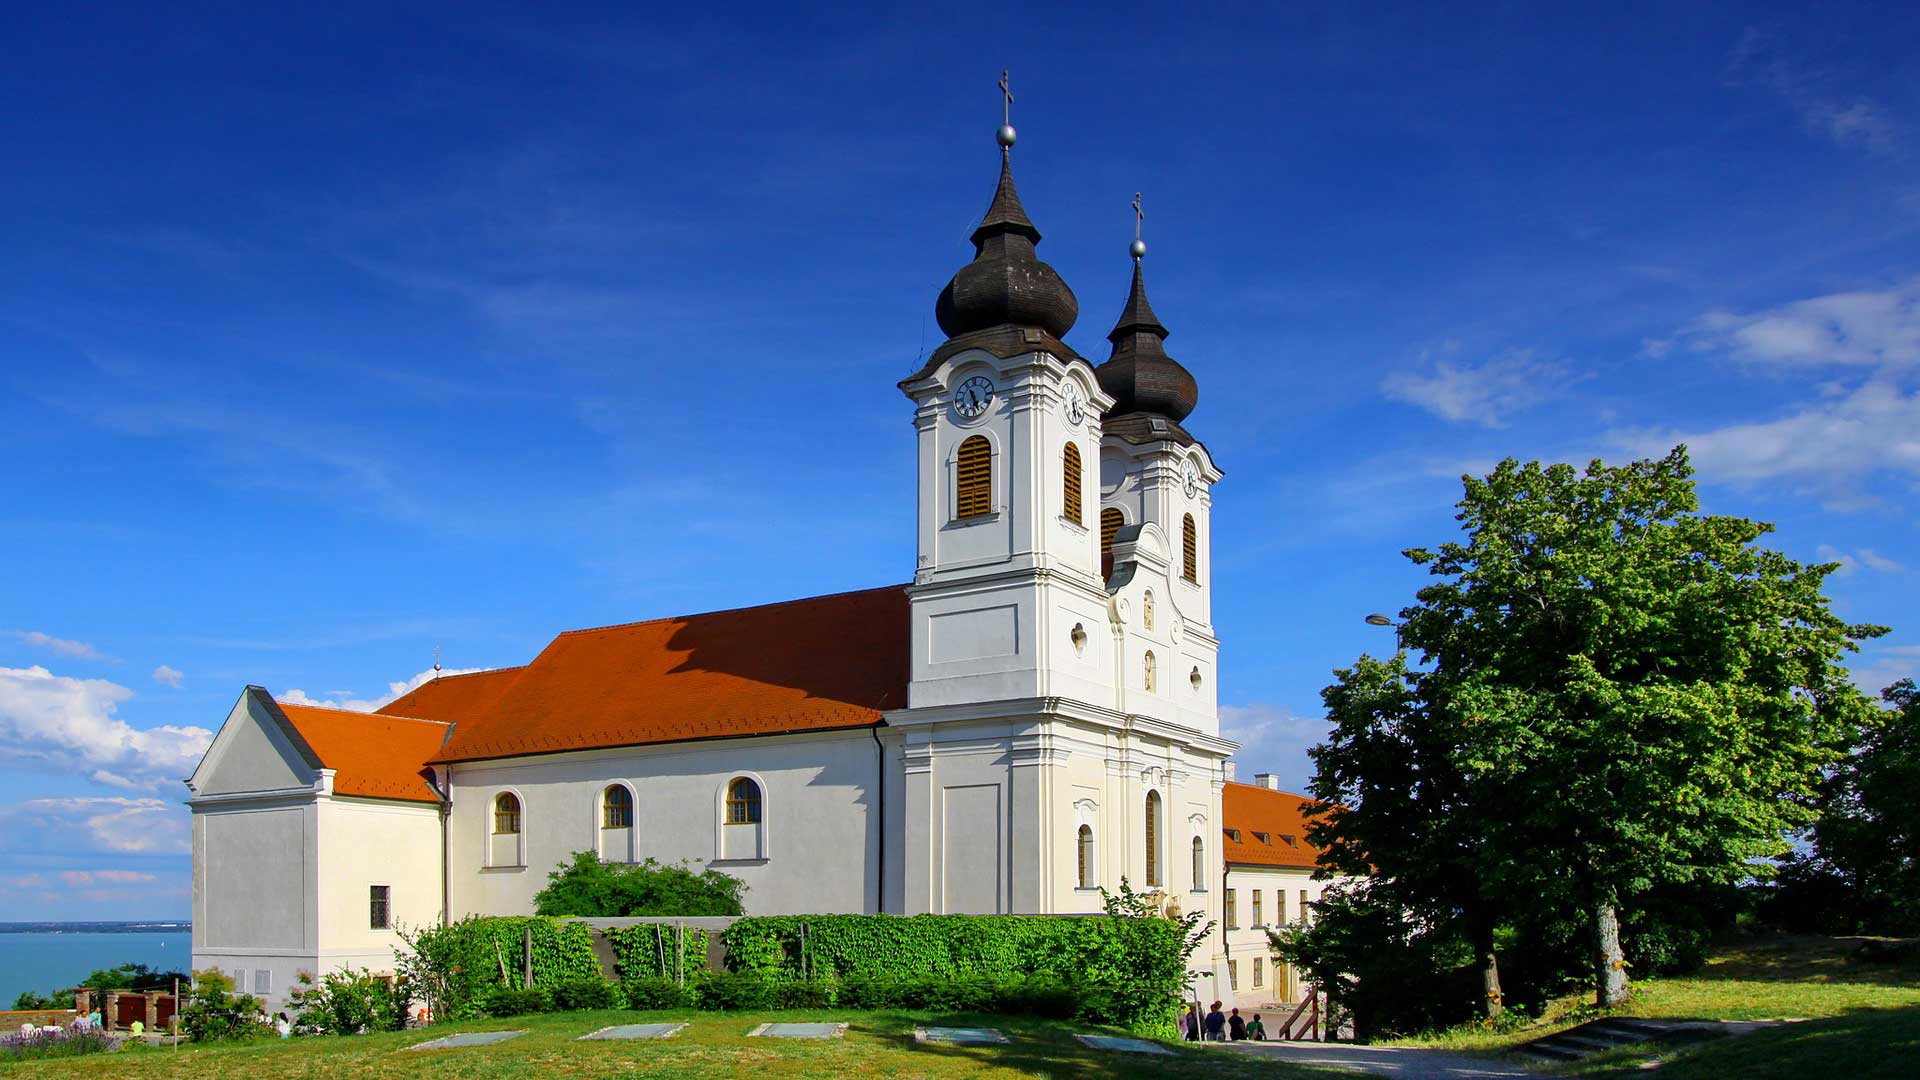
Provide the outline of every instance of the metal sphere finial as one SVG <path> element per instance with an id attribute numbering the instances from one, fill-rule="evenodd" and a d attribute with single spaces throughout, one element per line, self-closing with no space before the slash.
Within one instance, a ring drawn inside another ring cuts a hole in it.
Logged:
<path id="1" fill-rule="evenodd" d="M 1130 251 L 1132 256 L 1137 259 L 1144 257 L 1147 251 L 1147 245 L 1143 240 L 1135 239 L 1130 246 Z"/>
<path id="2" fill-rule="evenodd" d="M 999 145 L 1003 147 L 1011 147 L 1016 142 L 1017 134 L 1015 128 L 1010 124 L 1004 124 L 997 129 L 996 138 Z"/>

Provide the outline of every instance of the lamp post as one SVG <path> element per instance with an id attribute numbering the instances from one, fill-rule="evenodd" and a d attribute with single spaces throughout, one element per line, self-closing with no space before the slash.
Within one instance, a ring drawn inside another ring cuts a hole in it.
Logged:
<path id="1" fill-rule="evenodd" d="M 1383 613 L 1372 613 L 1364 616 L 1364 621 L 1370 625 L 1380 627 L 1390 627 L 1394 629 L 1396 640 L 1396 651 L 1404 650 L 1404 644 L 1402 638 L 1402 630 L 1404 623 L 1396 621 Z"/>

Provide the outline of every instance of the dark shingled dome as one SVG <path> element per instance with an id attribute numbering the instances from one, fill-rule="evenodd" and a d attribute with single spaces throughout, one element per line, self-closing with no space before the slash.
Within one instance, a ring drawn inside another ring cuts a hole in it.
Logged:
<path id="1" fill-rule="evenodd" d="M 1107 335 L 1113 347 L 1109 359 L 1095 369 L 1102 389 L 1117 400 L 1107 415 L 1115 417 L 1138 413 L 1162 416 L 1177 423 L 1191 413 L 1198 401 L 1197 383 L 1192 374 L 1165 353 L 1162 343 L 1169 333 L 1158 320 L 1147 299 L 1140 259 L 1135 260 L 1130 297 L 1114 329 Z"/>
<path id="2" fill-rule="evenodd" d="M 970 236 L 976 248 L 976 258 L 957 272 L 937 299 L 936 319 L 949 338 L 1004 325 L 1036 327 L 1058 339 L 1072 327 L 1078 315 L 1077 299 L 1052 268 L 1037 258 L 1035 247 L 1041 237 L 1021 205 L 1011 175 L 1009 156 L 1003 151 L 1001 172 L 995 197 L 983 221 Z"/>

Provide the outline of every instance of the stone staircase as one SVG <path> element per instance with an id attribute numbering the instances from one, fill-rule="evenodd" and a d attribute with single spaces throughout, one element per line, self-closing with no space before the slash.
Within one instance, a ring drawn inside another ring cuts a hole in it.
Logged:
<path id="1" fill-rule="evenodd" d="M 1692 1041 L 1728 1033 L 1718 1030 L 1722 1025 L 1688 1021 L 1609 1017 L 1587 1022 L 1570 1029 L 1520 1045 L 1517 1051 L 1542 1061 L 1568 1061 L 1627 1045 Z"/>

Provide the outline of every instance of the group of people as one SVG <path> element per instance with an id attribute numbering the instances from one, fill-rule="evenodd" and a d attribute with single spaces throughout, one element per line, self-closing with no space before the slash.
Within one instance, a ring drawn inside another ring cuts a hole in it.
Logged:
<path id="1" fill-rule="evenodd" d="M 1254 1013 L 1250 1021 L 1242 1018 L 1237 1007 L 1223 1015 L 1220 1001 L 1215 1001 L 1208 1012 L 1203 1015 L 1197 1002 L 1189 1008 L 1182 1020 L 1183 1035 L 1189 1041 L 1219 1041 L 1266 1040 L 1266 1031 L 1260 1013 Z"/>

